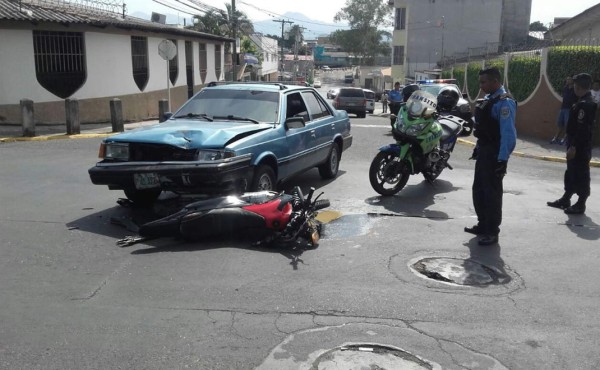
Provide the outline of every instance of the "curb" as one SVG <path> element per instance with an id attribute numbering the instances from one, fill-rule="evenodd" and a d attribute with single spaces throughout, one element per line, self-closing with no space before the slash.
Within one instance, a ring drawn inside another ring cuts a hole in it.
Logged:
<path id="1" fill-rule="evenodd" d="M 542 155 L 538 155 L 521 152 L 517 151 L 513 151 L 512 155 L 520 157 L 528 158 L 547 161 L 563 163 L 566 163 L 566 158 L 560 157 Z M 458 142 L 472 146 L 476 144 L 468 140 L 458 138 Z M 591 160 L 590 163 L 590 167 L 600 167 L 600 161 Z"/>
<path id="2" fill-rule="evenodd" d="M 70 139 L 93 138 L 101 138 L 113 135 L 118 133 L 111 132 L 109 133 L 103 133 L 81 134 L 74 134 L 70 135 L 64 134 L 44 135 L 31 137 L 0 137 L 0 143 L 20 142 L 35 141 L 43 141 L 63 139 Z"/>

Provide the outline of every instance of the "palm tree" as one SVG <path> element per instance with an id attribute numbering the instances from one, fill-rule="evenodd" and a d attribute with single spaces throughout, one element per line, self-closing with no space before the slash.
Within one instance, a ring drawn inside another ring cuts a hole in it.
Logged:
<path id="1" fill-rule="evenodd" d="M 237 22 L 237 29 L 241 34 L 248 35 L 254 33 L 254 27 L 252 23 L 245 13 L 236 9 L 235 14 L 233 13 L 231 4 L 225 3 L 226 11 L 220 10 L 211 10 L 201 15 L 194 15 L 194 25 L 187 27 L 190 29 L 215 35 L 227 37 L 234 37 L 234 26 Z"/>

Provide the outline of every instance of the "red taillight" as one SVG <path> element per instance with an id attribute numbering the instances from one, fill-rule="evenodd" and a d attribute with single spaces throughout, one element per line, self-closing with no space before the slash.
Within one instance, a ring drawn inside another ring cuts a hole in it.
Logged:
<path id="1" fill-rule="evenodd" d="M 336 97 L 333 102 L 335 104 L 333 104 L 336 109 L 339 105 L 339 99 L 340 98 Z"/>
<path id="2" fill-rule="evenodd" d="M 366 98 L 363 102 L 363 104 L 366 108 L 367 104 L 367 102 Z"/>

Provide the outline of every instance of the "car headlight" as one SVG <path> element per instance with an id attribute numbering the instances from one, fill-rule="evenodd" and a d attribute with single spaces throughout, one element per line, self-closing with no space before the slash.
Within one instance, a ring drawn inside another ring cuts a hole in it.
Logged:
<path id="1" fill-rule="evenodd" d="M 198 150 L 196 157 L 198 161 L 212 161 L 235 157 L 235 153 L 231 151 L 227 150 Z"/>
<path id="2" fill-rule="evenodd" d="M 101 144 L 100 152 L 99 156 L 105 159 L 120 160 L 125 161 L 129 160 L 129 143 L 120 143 L 110 142 Z"/>

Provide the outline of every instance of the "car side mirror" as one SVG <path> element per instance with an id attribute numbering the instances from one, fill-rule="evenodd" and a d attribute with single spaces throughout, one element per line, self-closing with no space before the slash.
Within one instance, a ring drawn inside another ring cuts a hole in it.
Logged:
<path id="1" fill-rule="evenodd" d="M 169 119 L 173 116 L 173 112 L 166 112 L 164 113 L 163 114 L 163 121 L 165 121 Z"/>
<path id="2" fill-rule="evenodd" d="M 299 128 L 301 128 L 305 127 L 305 121 L 303 117 L 290 117 L 285 120 L 285 123 L 286 129 Z"/>
<path id="3" fill-rule="evenodd" d="M 463 98 L 468 100 L 468 94 L 467 93 L 463 93 L 462 96 Z"/>

